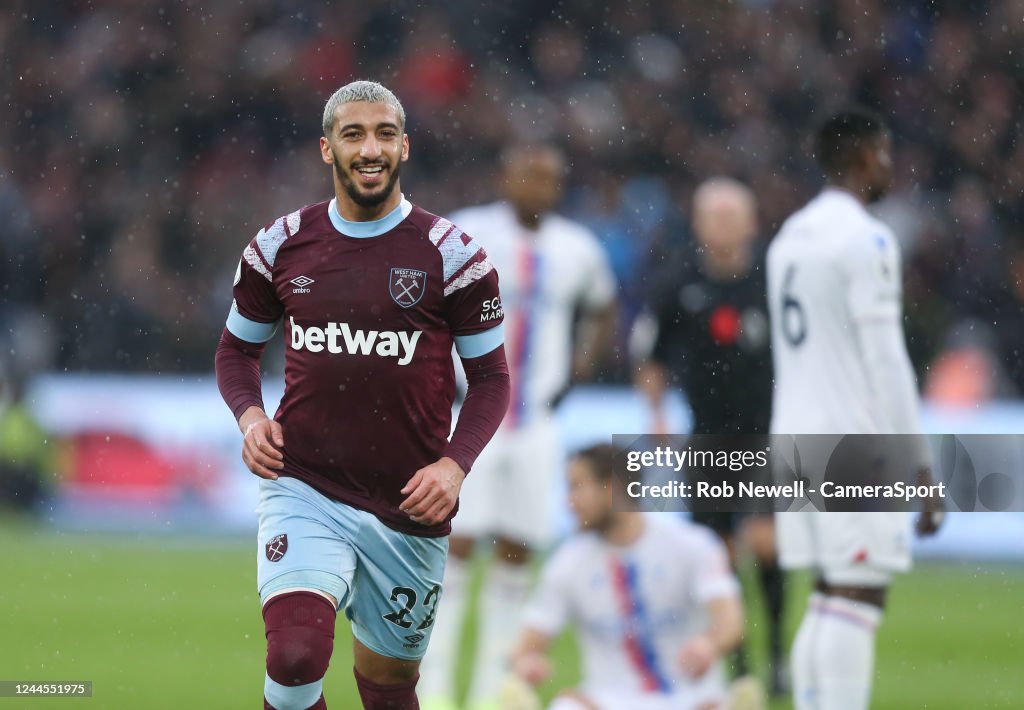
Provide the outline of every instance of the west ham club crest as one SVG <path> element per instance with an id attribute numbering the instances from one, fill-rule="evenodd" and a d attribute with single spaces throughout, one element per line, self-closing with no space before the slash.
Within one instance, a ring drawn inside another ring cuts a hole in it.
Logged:
<path id="1" fill-rule="evenodd" d="M 425 291 L 426 272 L 421 270 L 402 268 L 392 268 L 390 274 L 389 292 L 392 298 L 400 307 L 407 308 L 413 306 L 420 301 Z"/>
<path id="2" fill-rule="evenodd" d="M 288 547 L 288 543 L 287 534 L 279 534 L 270 539 L 265 548 L 267 559 L 271 562 L 276 562 L 283 558 L 287 551 Z"/>

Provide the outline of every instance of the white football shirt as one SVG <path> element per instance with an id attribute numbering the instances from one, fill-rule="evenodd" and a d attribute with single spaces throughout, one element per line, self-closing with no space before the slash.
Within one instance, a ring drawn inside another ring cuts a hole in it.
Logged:
<path id="1" fill-rule="evenodd" d="M 720 662 L 696 682 L 682 675 L 677 658 L 686 640 L 706 628 L 705 604 L 717 598 L 738 596 L 739 590 L 722 544 L 708 529 L 672 517 L 647 515 L 641 537 L 630 546 L 612 546 L 594 532 L 578 533 L 561 545 L 543 569 L 538 586 L 524 616 L 524 626 L 554 637 L 569 623 L 576 627 L 583 665 L 582 691 L 599 701 L 602 697 L 656 693 L 694 697 L 717 697 L 724 687 L 724 672 Z"/>
<path id="2" fill-rule="evenodd" d="M 505 323 L 505 345 L 512 385 L 510 409 L 504 424 L 516 426 L 546 410 L 552 399 L 568 385 L 573 347 L 573 317 L 576 309 L 595 310 L 608 305 L 615 297 L 616 283 L 603 248 L 594 234 L 584 226 L 556 214 L 545 215 L 534 232 L 520 225 L 511 206 L 504 201 L 459 210 L 449 219 L 485 247 L 489 260 L 497 270 Z"/>
<path id="3" fill-rule="evenodd" d="M 771 432 L 775 434 L 853 434 L 918 433 L 917 397 L 902 335 L 901 270 L 898 244 L 890 228 L 875 218 L 848 192 L 828 187 L 786 221 L 767 251 L 767 274 L 775 379 Z M 868 353 L 891 353 L 888 363 L 870 364 Z"/>

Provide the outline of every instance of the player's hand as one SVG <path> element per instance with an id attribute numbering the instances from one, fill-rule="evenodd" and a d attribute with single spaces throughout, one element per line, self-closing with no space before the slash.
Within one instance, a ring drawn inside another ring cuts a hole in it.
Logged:
<path id="1" fill-rule="evenodd" d="M 945 509 L 943 499 L 937 496 L 928 497 L 922 500 L 922 510 L 917 519 L 915 527 L 918 535 L 924 537 L 936 534 L 945 520 Z M 933 485 L 933 478 L 930 469 L 922 469 L 917 475 L 917 485 Z"/>
<path id="2" fill-rule="evenodd" d="M 262 478 L 273 480 L 278 478 L 276 471 L 283 468 L 283 454 L 281 450 L 284 446 L 283 429 L 279 423 L 267 417 L 263 410 L 255 406 L 248 408 L 239 420 L 239 427 L 244 432 L 242 458 L 251 472 Z"/>
<path id="3" fill-rule="evenodd" d="M 531 685 L 536 686 L 544 682 L 551 676 L 553 668 L 549 659 L 541 653 L 524 653 L 518 655 L 512 660 L 511 669 L 513 673 Z"/>
<path id="4" fill-rule="evenodd" d="M 678 658 L 679 666 L 688 677 L 695 679 L 702 677 L 711 667 L 717 659 L 719 654 L 715 643 L 707 635 L 701 634 L 689 639 L 680 651 Z"/>
<path id="5" fill-rule="evenodd" d="M 443 521 L 455 506 L 466 474 L 454 460 L 448 457 L 443 457 L 436 462 L 418 470 L 400 492 L 408 497 L 399 505 L 400 510 L 408 515 L 413 521 L 425 525 L 435 525 Z"/>
<path id="6" fill-rule="evenodd" d="M 945 515 L 945 511 L 925 510 L 920 513 L 917 519 L 915 527 L 918 535 L 924 537 L 933 535 L 937 533 L 944 521 Z"/>

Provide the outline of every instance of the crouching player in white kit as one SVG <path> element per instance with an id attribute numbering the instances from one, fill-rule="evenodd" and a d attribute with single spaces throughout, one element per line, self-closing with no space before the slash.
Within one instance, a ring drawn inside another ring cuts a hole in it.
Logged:
<path id="1" fill-rule="evenodd" d="M 769 249 L 767 264 L 768 291 L 776 381 L 771 428 L 772 434 L 920 434 L 917 391 L 902 332 L 901 275 L 898 245 L 891 230 L 864 209 L 883 195 L 891 182 L 891 137 L 881 118 L 857 108 L 830 117 L 816 135 L 816 155 L 829 183 L 818 197 L 788 219 Z M 788 568 L 811 567 L 819 575 L 790 656 L 797 710 L 861 710 L 870 704 L 875 636 L 892 573 L 910 569 L 907 513 L 823 512 L 778 513 L 776 526 L 781 565 Z M 914 469 L 907 472 L 907 483 L 930 483 L 930 459 L 919 437 Z M 917 526 L 921 534 L 933 534 L 941 522 L 941 508 L 929 500 Z"/>
<path id="2" fill-rule="evenodd" d="M 545 681 L 552 669 L 545 652 L 553 640 L 569 622 L 576 625 L 583 665 L 583 680 L 577 689 L 564 692 L 550 705 L 550 710 L 709 710 L 722 707 L 726 695 L 723 657 L 741 641 L 743 618 L 738 583 L 732 574 L 724 546 L 709 529 L 671 517 L 646 515 L 622 509 L 624 495 L 619 494 L 613 511 L 613 464 L 615 449 L 608 444 L 580 451 L 569 464 L 569 499 L 581 531 L 561 545 L 542 571 L 541 580 L 524 618 L 524 627 L 512 657 L 512 670 L 530 685 Z"/>

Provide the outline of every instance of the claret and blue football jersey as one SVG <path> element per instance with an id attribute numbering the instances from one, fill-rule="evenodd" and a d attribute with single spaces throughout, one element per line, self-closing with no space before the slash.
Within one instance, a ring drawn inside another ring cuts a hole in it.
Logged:
<path id="1" fill-rule="evenodd" d="M 403 487 L 416 470 L 435 461 L 443 454 L 450 431 L 454 376 L 451 350 L 454 342 L 464 358 L 482 356 L 502 343 L 502 316 L 497 274 L 480 245 L 453 224 L 404 200 L 392 213 L 374 222 L 348 222 L 339 215 L 333 200 L 312 205 L 277 219 L 259 232 L 245 248 L 237 271 L 227 329 L 236 337 L 251 342 L 266 342 L 280 329 L 286 347 L 285 394 L 274 418 L 282 424 L 285 438 L 283 475 L 296 477 L 337 500 L 371 512 L 396 529 L 426 536 L 447 534 L 449 522 L 426 529 L 398 510 Z"/>

